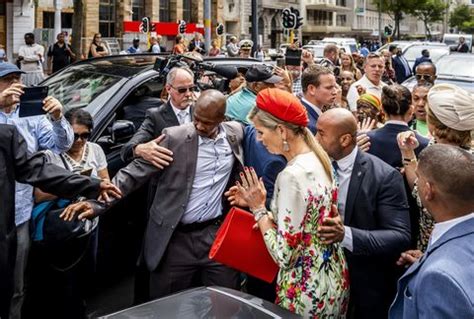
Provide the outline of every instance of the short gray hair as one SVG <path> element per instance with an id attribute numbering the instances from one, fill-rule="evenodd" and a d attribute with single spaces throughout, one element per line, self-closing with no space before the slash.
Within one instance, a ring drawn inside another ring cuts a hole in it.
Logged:
<path id="1" fill-rule="evenodd" d="M 194 74 L 190 68 L 186 67 L 173 67 L 169 72 L 166 77 L 166 84 L 172 84 L 176 76 L 177 72 L 179 72 L 179 70 L 182 70 L 186 72 L 192 77 L 192 78 L 194 82 Z"/>

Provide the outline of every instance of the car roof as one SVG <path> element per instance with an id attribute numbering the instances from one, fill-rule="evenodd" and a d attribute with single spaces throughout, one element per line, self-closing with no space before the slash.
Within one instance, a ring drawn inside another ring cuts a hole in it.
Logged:
<path id="1" fill-rule="evenodd" d="M 170 54 L 142 53 L 140 54 L 135 54 L 115 55 L 88 59 L 77 62 L 70 66 L 71 67 L 87 68 L 90 67 L 94 72 L 104 74 L 127 78 L 152 69 L 157 58 L 162 59 L 166 58 Z"/>

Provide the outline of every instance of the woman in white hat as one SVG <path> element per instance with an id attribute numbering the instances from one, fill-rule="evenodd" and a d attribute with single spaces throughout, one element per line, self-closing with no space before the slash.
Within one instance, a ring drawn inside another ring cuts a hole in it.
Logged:
<path id="1" fill-rule="evenodd" d="M 453 145 L 469 150 L 474 153 L 473 145 L 474 121 L 474 96 L 468 92 L 452 84 L 439 84 L 432 87 L 428 93 L 427 114 L 427 120 L 429 132 L 433 138 L 432 143 L 446 144 Z M 422 206 L 419 199 L 418 190 L 415 183 L 416 179 L 415 171 L 417 162 L 414 150 L 418 145 L 418 142 L 413 131 L 408 131 L 399 134 L 397 138 L 402 155 L 403 164 L 406 178 L 420 207 L 420 216 L 419 220 L 420 234 L 417 243 L 417 250 L 413 250 L 403 253 L 398 262 L 401 265 L 406 264 L 410 264 L 420 257 L 427 247 L 430 236 L 434 225 L 434 221 L 428 211 Z"/>

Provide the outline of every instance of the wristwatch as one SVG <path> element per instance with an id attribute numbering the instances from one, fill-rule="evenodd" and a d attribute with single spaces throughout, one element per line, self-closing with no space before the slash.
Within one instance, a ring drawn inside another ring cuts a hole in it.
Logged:
<path id="1" fill-rule="evenodd" d="M 252 211 L 254 215 L 255 221 L 258 222 L 263 216 L 268 215 L 268 212 L 266 208 L 264 207 L 253 211 Z"/>

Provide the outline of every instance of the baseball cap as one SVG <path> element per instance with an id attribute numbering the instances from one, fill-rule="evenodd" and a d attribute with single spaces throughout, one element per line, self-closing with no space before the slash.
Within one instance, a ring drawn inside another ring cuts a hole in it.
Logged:
<path id="1" fill-rule="evenodd" d="M 245 76 L 245 80 L 248 82 L 263 82 L 273 84 L 279 83 L 282 79 L 282 77 L 273 74 L 272 69 L 270 66 L 265 65 L 261 65 L 255 64 L 257 65 L 252 65 L 247 71 Z"/>
<path id="2" fill-rule="evenodd" d="M 0 63 L 0 78 L 2 78 L 10 74 L 16 73 L 17 74 L 21 74 L 26 72 L 21 71 L 16 65 L 6 62 L 3 63 Z"/>

